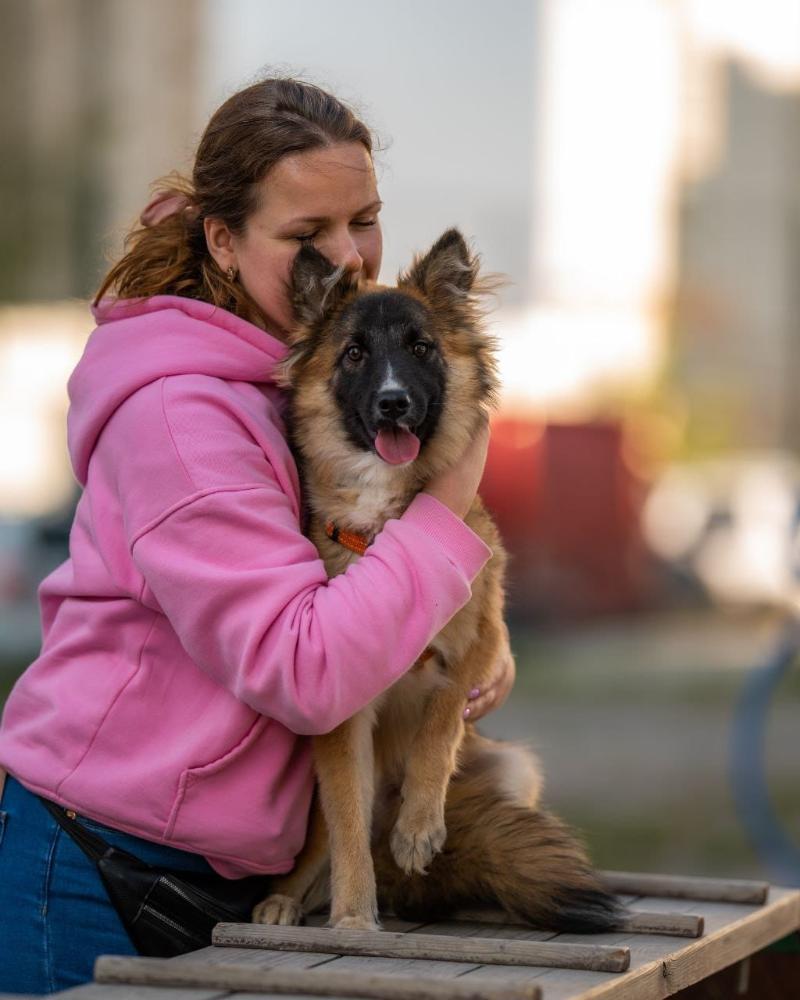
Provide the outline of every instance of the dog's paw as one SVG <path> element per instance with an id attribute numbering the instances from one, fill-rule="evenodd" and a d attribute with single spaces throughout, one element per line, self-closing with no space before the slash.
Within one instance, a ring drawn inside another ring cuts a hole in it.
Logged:
<path id="1" fill-rule="evenodd" d="M 295 899 L 285 895 L 273 894 L 255 906 L 252 913 L 252 922 L 257 923 L 275 925 L 286 925 L 290 926 L 300 924 L 303 914 L 300 906 Z"/>
<path id="2" fill-rule="evenodd" d="M 352 914 L 346 914 L 335 918 L 332 916 L 329 924 L 332 928 L 339 929 L 348 929 L 368 931 L 380 931 L 381 927 L 377 920 L 373 916 L 368 916 Z"/>
<path id="3" fill-rule="evenodd" d="M 446 828 L 443 821 L 436 820 L 423 824 L 404 823 L 402 813 L 391 834 L 390 847 L 396 863 L 408 876 L 414 873 L 425 874 L 428 866 L 436 854 L 440 852 L 446 840 Z"/>

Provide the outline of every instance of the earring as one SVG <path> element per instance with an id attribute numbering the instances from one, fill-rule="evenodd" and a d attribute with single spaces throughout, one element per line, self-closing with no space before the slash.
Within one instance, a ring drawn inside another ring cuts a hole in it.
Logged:
<path id="1" fill-rule="evenodd" d="M 229 281 L 233 282 L 237 276 L 237 272 L 236 268 L 231 264 L 226 271 L 226 275 Z"/>

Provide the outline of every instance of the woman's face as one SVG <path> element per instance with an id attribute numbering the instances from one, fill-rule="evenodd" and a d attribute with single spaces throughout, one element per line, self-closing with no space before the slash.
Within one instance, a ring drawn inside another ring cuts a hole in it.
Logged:
<path id="1" fill-rule="evenodd" d="M 289 275 L 296 253 L 303 242 L 309 241 L 337 266 L 342 264 L 351 274 L 376 279 L 381 263 L 382 237 L 378 216 L 381 207 L 371 157 L 359 142 L 334 145 L 284 156 L 262 181 L 259 207 L 248 219 L 243 233 L 235 236 L 220 220 L 206 219 L 206 236 L 210 252 L 223 272 L 233 265 L 242 285 L 264 314 L 268 332 L 284 340 L 294 321 L 288 294 Z"/>

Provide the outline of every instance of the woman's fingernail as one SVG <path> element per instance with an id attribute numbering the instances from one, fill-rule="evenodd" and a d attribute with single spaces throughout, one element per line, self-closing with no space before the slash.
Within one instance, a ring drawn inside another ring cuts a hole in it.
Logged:
<path id="1" fill-rule="evenodd" d="M 471 701 L 476 698 L 480 695 L 480 688 L 473 688 L 469 693 L 468 697 Z"/>
<path id="2" fill-rule="evenodd" d="M 465 708 L 463 714 L 463 718 L 469 718 L 469 717 L 471 713 L 471 710 L 469 707 Z"/>

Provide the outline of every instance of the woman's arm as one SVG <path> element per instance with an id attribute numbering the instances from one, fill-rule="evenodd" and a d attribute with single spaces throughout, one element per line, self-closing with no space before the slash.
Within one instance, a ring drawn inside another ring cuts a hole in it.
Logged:
<path id="1" fill-rule="evenodd" d="M 240 421 L 242 417 L 206 391 L 205 383 L 189 377 L 172 381 L 158 409 L 151 390 L 143 390 L 137 403 L 125 404 L 100 451 L 112 441 L 132 559 L 143 580 L 139 600 L 167 617 L 180 642 L 197 664 L 247 704 L 299 733 L 325 733 L 361 709 L 402 675 L 446 622 L 470 599 L 470 584 L 490 556 L 489 549 L 459 518 L 433 496 L 420 493 L 400 519 L 390 521 L 361 560 L 330 582 L 315 547 L 299 530 L 296 496 L 286 486 L 286 469 L 278 471 Z M 146 433 L 151 447 L 122 448 L 125 437 Z M 165 424 L 160 440 L 153 423 Z"/>

